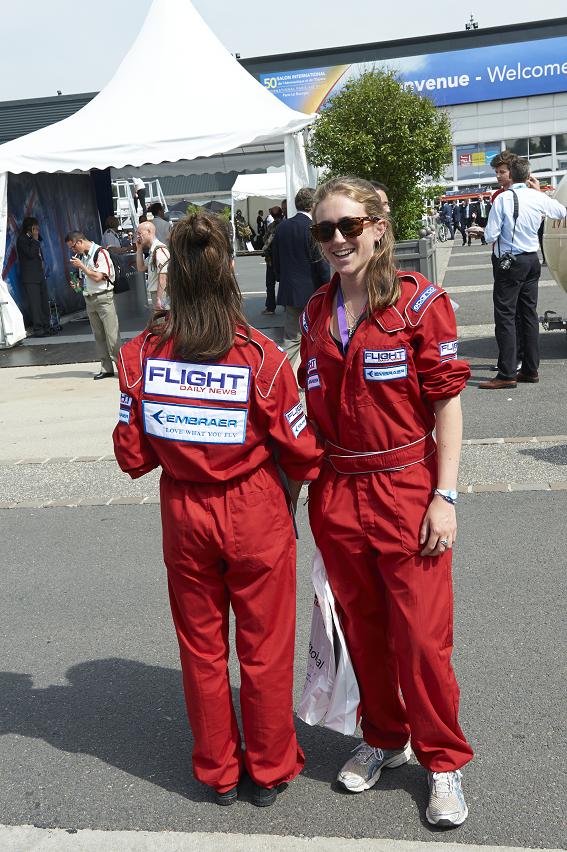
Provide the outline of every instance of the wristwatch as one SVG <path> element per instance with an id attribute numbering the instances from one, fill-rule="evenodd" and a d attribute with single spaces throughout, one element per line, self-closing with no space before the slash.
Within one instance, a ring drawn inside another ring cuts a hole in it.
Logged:
<path id="1" fill-rule="evenodd" d="M 433 493 L 438 495 L 447 502 L 455 506 L 458 498 L 458 492 L 455 490 L 449 490 L 435 488 Z"/>

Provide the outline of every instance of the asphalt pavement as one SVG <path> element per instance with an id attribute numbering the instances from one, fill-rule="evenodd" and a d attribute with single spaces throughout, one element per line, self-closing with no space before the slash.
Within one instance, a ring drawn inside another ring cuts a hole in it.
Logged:
<path id="1" fill-rule="evenodd" d="M 266 812 L 251 806 L 246 788 L 238 806 L 224 810 L 212 804 L 208 791 L 192 779 L 190 768 L 191 737 L 184 711 L 177 647 L 169 612 L 161 550 L 157 472 L 131 483 L 112 460 L 110 434 L 117 412 L 117 382 L 93 382 L 92 341 L 84 322 L 71 323 L 57 342 L 29 342 L 1 360 L 0 516 L 4 585 L 0 603 L 4 671 L 0 673 L 0 763 L 3 773 L 0 848 L 16 852 L 35 850 L 289 849 L 352 850 L 357 848 L 419 852 L 434 843 L 465 852 L 474 846 L 565 848 L 565 727 L 565 647 L 562 604 L 565 594 L 565 519 L 567 508 L 567 339 L 564 332 L 542 333 L 541 383 L 495 393 L 477 389 L 497 356 L 492 327 L 490 255 L 480 247 L 444 246 L 442 282 L 459 305 L 460 354 L 470 360 L 473 376 L 463 395 L 465 437 L 460 479 L 459 538 L 455 553 L 455 664 L 461 687 L 461 722 L 477 754 L 463 776 L 471 816 L 459 830 L 445 833 L 431 828 L 424 819 L 426 793 L 423 770 L 415 763 L 384 773 L 377 787 L 357 797 L 339 792 L 333 777 L 357 739 L 296 723 L 307 758 L 306 769 Z M 298 609 L 295 691 L 298 698 L 304 677 L 312 597 L 309 574 L 313 546 L 303 504 L 299 508 Z M 272 317 L 262 317 L 264 268 L 261 258 L 238 258 L 237 270 L 249 320 L 277 340 L 282 339 L 282 308 Z M 567 296 L 544 278 L 539 306 L 567 313 Z M 234 655 L 230 667 L 234 696 L 238 703 L 239 673 Z"/>
<path id="2" fill-rule="evenodd" d="M 470 817 L 458 832 L 440 832 L 428 827 L 424 817 L 426 794 L 424 770 L 415 763 L 385 773 L 377 786 L 363 795 L 342 794 L 333 782 L 335 774 L 357 739 L 296 723 L 307 758 L 305 770 L 266 812 L 251 806 L 247 790 L 238 806 L 222 810 L 211 802 L 208 790 L 193 780 L 190 769 L 191 735 L 185 719 L 176 641 L 169 612 L 157 505 L 62 508 L 3 512 L 4 590 L 0 605 L 4 650 L 0 689 L 2 713 L 1 764 L 3 768 L 3 823 L 68 829 L 227 832 L 316 837 L 373 838 L 561 848 L 564 838 L 564 790 L 565 742 L 560 729 L 565 697 L 561 682 L 562 595 L 565 591 L 563 528 L 567 507 L 567 493 L 464 495 L 459 511 L 460 530 L 455 562 L 455 664 L 461 687 L 461 722 L 477 754 L 464 774 Z M 312 597 L 308 571 L 313 547 L 303 505 L 299 513 L 298 612 L 295 690 L 298 699 L 304 677 Z M 239 674 L 235 656 L 229 662 L 234 696 L 238 702 Z"/>

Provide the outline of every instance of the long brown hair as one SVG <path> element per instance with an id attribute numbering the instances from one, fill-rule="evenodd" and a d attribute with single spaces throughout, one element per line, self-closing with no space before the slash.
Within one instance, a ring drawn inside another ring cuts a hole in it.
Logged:
<path id="1" fill-rule="evenodd" d="M 369 312 L 395 304 L 401 295 L 401 288 L 394 260 L 394 237 L 391 222 L 381 202 L 379 195 L 370 182 L 356 177 L 342 176 L 330 180 L 318 187 L 315 195 L 313 211 L 313 220 L 317 223 L 317 207 L 325 199 L 333 195 L 343 195 L 363 205 L 368 216 L 376 216 L 385 221 L 385 231 L 376 246 L 374 254 L 369 261 L 366 270 L 366 283 L 368 291 L 368 304 Z"/>
<path id="2" fill-rule="evenodd" d="M 249 327 L 242 310 L 242 297 L 234 272 L 232 260 L 232 248 L 227 224 L 216 215 L 204 213 L 197 213 L 179 220 L 170 233 L 170 256 L 167 287 L 171 308 L 164 320 L 154 322 L 151 329 L 161 337 L 160 347 L 171 338 L 174 343 L 174 354 L 183 360 L 200 362 L 220 360 L 234 344 L 236 327 L 241 326 L 249 333 Z"/>

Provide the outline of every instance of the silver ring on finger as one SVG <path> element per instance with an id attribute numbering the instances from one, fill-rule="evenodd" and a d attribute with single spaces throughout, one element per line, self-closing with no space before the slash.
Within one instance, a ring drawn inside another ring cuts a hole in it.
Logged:
<path id="1" fill-rule="evenodd" d="M 443 546 L 444 548 L 448 548 L 449 543 L 448 540 L 449 539 L 444 538 L 443 539 L 439 539 L 439 544 Z"/>

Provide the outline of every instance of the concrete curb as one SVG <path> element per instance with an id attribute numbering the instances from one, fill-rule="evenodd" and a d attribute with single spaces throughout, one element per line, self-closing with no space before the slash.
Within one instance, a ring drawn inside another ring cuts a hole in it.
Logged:
<path id="1" fill-rule="evenodd" d="M 8 466 L 31 465 L 43 466 L 49 464 L 89 463 L 110 462 L 115 463 L 115 458 L 113 454 L 81 456 L 23 457 L 11 459 L 0 459 L 0 466 Z M 463 447 L 469 446 L 515 444 L 546 443 L 567 443 L 567 435 L 547 435 L 543 436 L 521 436 L 477 438 L 463 439 Z"/>
<path id="2" fill-rule="evenodd" d="M 104 496 L 70 497 L 57 499 L 14 501 L 0 501 L 0 510 L 24 509 L 75 508 L 105 506 L 126 506 L 159 505 L 160 501 L 159 496 L 155 495 L 123 496 Z M 476 483 L 464 484 L 459 482 L 458 491 L 462 494 L 509 493 L 536 491 L 567 491 L 567 479 L 554 481 L 498 482 Z M 307 490 L 304 486 L 299 497 L 307 497 Z"/>
<path id="3" fill-rule="evenodd" d="M 329 837 L 298 837 L 257 834 L 253 835 L 222 833 L 202 833 L 84 830 L 42 829 L 31 826 L 0 826 L 0 846 L 6 852 L 117 852 L 186 852 L 193 849 L 202 852 L 217 852 L 222 849 L 234 852 L 352 852 L 422 852 L 442 848 L 444 852 L 523 852 L 523 847 L 518 847 L 460 844 L 451 841 L 440 844 L 436 841 L 427 842 L 364 838 L 360 839 Z M 560 852 L 560 850 L 542 850 L 542 852 Z"/>

